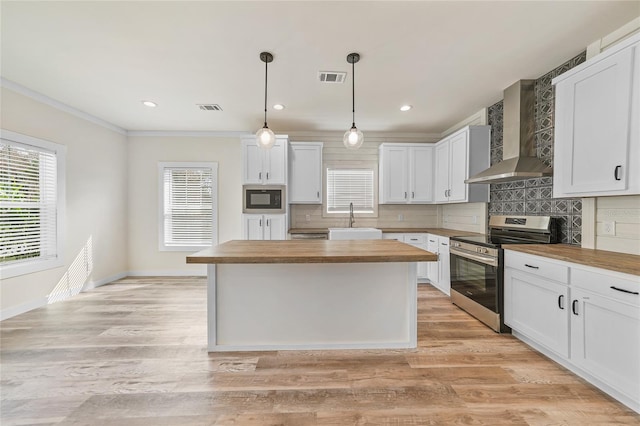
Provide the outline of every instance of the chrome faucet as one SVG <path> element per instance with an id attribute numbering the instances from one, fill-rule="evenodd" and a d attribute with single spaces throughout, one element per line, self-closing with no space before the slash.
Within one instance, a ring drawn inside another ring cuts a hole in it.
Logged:
<path id="1" fill-rule="evenodd" d="M 349 224 L 349 228 L 352 228 L 354 223 L 355 223 L 353 208 L 353 204 L 351 201 L 350 205 L 349 210 L 350 208 Z"/>

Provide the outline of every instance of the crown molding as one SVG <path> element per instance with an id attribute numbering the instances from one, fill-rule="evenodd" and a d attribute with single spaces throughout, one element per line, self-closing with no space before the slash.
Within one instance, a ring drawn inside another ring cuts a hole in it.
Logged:
<path id="1" fill-rule="evenodd" d="M 124 129 L 100 118 L 70 106 L 45 95 L 35 91 L 3 77 L 0 77 L 0 86 L 20 94 L 57 109 L 75 116 L 90 122 L 96 124 L 123 135 L 127 135 L 127 131 Z"/>

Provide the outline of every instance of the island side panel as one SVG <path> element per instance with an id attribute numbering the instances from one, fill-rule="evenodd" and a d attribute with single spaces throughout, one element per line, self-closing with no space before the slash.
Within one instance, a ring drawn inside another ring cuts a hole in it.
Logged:
<path id="1" fill-rule="evenodd" d="M 292 264 L 217 264 L 215 288 L 215 346 L 209 346 L 210 351 L 292 349 L 409 348 L 416 347 L 416 317 L 417 295 L 416 263 Z"/>
<path id="2" fill-rule="evenodd" d="M 217 268 L 215 264 L 209 264 L 207 267 L 207 331 L 208 351 L 213 351 L 216 345 L 216 282 L 217 278 L 216 273 Z"/>

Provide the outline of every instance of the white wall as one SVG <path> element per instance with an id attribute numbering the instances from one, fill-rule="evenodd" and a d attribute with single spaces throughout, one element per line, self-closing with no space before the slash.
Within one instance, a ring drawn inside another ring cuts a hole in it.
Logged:
<path id="1" fill-rule="evenodd" d="M 487 232 L 488 220 L 488 212 L 487 203 L 461 203 L 457 204 L 447 204 L 439 206 L 438 216 L 440 220 L 438 226 L 444 228 L 485 234 Z"/>
<path id="2" fill-rule="evenodd" d="M 0 306 L 2 318 L 31 309 L 46 303 L 51 294 L 76 293 L 84 285 L 104 282 L 121 276 L 127 269 L 127 248 L 126 239 L 127 217 L 126 201 L 127 181 L 127 140 L 125 135 L 90 122 L 8 89 L 2 88 L 2 109 L 0 117 L 4 129 L 65 145 L 67 149 L 66 170 L 66 231 L 64 241 L 64 267 L 49 270 L 2 280 L 0 284 Z M 67 274 L 72 266 L 84 269 L 79 273 Z"/>
<path id="3" fill-rule="evenodd" d="M 241 189 L 242 164 L 240 139 L 232 137 L 152 136 L 130 136 L 128 153 L 129 163 L 129 225 L 128 229 L 129 245 L 129 272 L 133 275 L 205 275 L 207 269 L 202 265 L 186 265 L 186 256 L 191 252 L 176 252 L 158 251 L 158 215 L 159 211 L 157 162 L 170 162 L 195 161 L 218 162 L 218 243 L 242 238 L 241 225 L 242 202 Z"/>

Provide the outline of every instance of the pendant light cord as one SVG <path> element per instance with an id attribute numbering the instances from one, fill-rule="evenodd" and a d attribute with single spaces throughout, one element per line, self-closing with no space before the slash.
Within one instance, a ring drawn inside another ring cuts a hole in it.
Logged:
<path id="1" fill-rule="evenodd" d="M 355 84 L 355 61 L 352 61 L 352 127 L 355 127 L 355 88 L 354 90 Z"/>
<path id="2" fill-rule="evenodd" d="M 265 129 L 267 126 L 267 83 L 268 65 L 268 61 L 265 60 L 265 92 L 264 111 L 265 113 L 264 124 Z"/>

